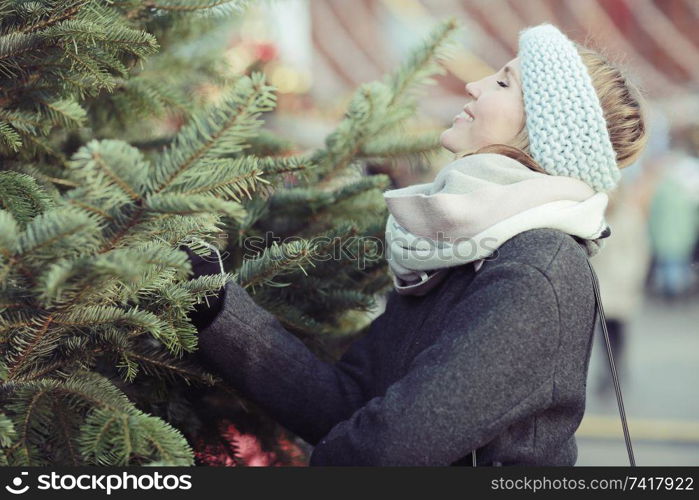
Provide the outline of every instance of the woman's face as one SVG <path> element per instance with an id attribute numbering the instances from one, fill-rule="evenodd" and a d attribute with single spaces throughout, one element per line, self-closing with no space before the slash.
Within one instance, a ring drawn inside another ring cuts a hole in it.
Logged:
<path id="1" fill-rule="evenodd" d="M 473 151 L 485 146 L 498 143 L 510 145 L 525 123 L 524 107 L 521 84 L 521 70 L 518 58 L 514 58 L 494 74 L 475 82 L 467 83 L 465 87 L 469 101 L 462 112 L 455 117 L 452 126 L 441 134 L 440 141 L 442 146 L 454 153 Z"/>

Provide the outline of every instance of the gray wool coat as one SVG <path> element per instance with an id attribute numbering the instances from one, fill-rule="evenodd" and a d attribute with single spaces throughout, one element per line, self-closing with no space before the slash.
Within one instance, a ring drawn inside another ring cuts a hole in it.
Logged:
<path id="1" fill-rule="evenodd" d="M 274 316 L 257 305 L 242 287 L 232 281 L 226 285 L 222 308 L 211 324 L 200 331 L 198 355 L 203 364 L 265 409 L 270 416 L 314 446 L 309 465 L 434 466 L 471 465 L 471 450 L 477 450 L 477 465 L 574 466 L 578 449 L 574 435 L 584 415 L 587 377 L 596 317 L 592 277 L 581 242 L 557 229 L 531 229 L 510 239 L 476 272 L 472 263 L 452 268 L 444 281 L 424 296 L 406 296 L 390 291 L 385 311 L 372 322 L 365 335 L 354 342 L 335 365 L 319 360 L 304 344 L 284 328 Z"/>

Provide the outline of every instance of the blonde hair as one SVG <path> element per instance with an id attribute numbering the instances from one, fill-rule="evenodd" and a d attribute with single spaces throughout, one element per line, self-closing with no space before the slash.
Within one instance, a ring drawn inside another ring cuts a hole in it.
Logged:
<path id="1" fill-rule="evenodd" d="M 600 51 L 575 43 L 577 50 L 589 72 L 593 86 L 600 101 L 618 167 L 623 168 L 630 165 L 641 155 L 648 141 L 646 123 L 647 105 L 639 87 L 628 79 L 623 70 L 617 65 L 613 63 Z M 525 125 L 509 144 L 495 144 L 484 146 L 476 151 L 458 154 L 457 158 L 480 153 L 497 153 L 511 157 L 533 170 L 543 173 L 547 172 L 531 157 L 528 133 Z"/>

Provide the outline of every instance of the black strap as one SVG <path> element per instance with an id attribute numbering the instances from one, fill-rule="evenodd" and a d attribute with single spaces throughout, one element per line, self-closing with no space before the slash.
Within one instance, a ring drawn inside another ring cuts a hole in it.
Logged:
<path id="1" fill-rule="evenodd" d="M 614 384 L 626 445 L 629 458 L 630 466 L 636 466 L 626 419 L 621 392 L 607 329 L 605 316 L 599 291 L 598 279 L 590 261 L 587 257 L 587 252 L 580 246 L 578 247 L 585 252 L 586 260 L 591 271 L 595 295 L 596 307 L 601 324 L 604 337 L 607 349 L 608 358 Z M 472 450 L 472 466 L 476 468 L 476 451 Z"/>
<path id="2" fill-rule="evenodd" d="M 597 307 L 607 349 L 608 357 L 613 379 L 619 410 L 621 420 L 628 454 L 629 458 L 630 466 L 636 466 L 635 462 L 623 404 L 622 396 L 612 352 L 607 329 L 605 316 L 599 291 L 597 276 L 588 258 L 587 259 L 592 275 Z"/>

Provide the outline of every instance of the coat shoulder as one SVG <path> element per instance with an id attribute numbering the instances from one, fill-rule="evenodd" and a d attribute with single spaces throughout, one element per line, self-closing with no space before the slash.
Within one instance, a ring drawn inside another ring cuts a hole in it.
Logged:
<path id="1" fill-rule="evenodd" d="M 483 265 L 495 267 L 512 263 L 531 266 L 539 270 L 547 279 L 556 294 L 559 310 L 564 312 L 569 321 L 575 321 L 575 327 L 587 332 L 591 324 L 594 324 L 595 304 L 595 297 L 593 272 L 583 243 L 565 232 L 555 229 L 544 228 L 530 230 L 520 233 L 500 246 L 493 259 Z"/>
<path id="2" fill-rule="evenodd" d="M 487 259 L 488 264 L 492 267 L 501 263 L 519 263 L 529 265 L 538 269 L 545 274 L 550 277 L 558 272 L 575 274 L 589 272 L 588 258 L 583 244 L 574 237 L 558 229 L 546 228 L 538 228 L 519 233 L 501 245 L 493 255 Z"/>

